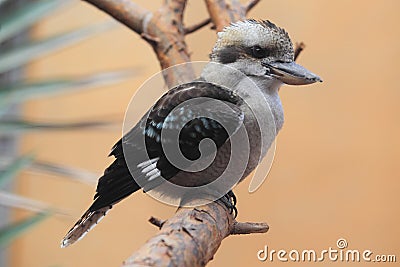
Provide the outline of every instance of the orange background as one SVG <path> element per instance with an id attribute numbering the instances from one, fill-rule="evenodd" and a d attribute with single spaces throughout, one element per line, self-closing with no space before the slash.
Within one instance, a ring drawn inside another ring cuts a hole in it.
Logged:
<path id="1" fill-rule="evenodd" d="M 400 150 L 400 88 L 397 82 L 400 58 L 399 1 L 322 1 L 318 0 L 286 1 L 268 0 L 260 3 L 248 16 L 255 18 L 271 20 L 288 31 L 293 41 L 304 41 L 307 45 L 298 62 L 321 76 L 325 83 L 301 87 L 284 86 L 280 91 L 285 111 L 285 125 L 278 137 L 275 161 L 267 180 L 255 194 L 247 193 L 248 181 L 236 188 L 240 221 L 267 221 L 271 230 L 266 234 L 230 237 L 224 240 L 214 259 L 208 266 L 274 266 L 286 264 L 277 261 L 258 262 L 256 253 L 266 245 L 274 250 L 311 249 L 318 251 L 336 246 L 337 238 L 347 238 L 349 249 L 370 250 L 377 254 L 395 254 L 400 262 L 399 168 Z M 95 187 L 52 176 L 27 173 L 18 179 L 17 193 L 72 211 L 72 217 L 52 217 L 12 244 L 10 263 L 14 267 L 73 266 L 117 266 L 150 237 L 156 233 L 156 228 L 147 222 L 150 216 L 169 218 L 175 210 L 139 192 L 117 205 L 101 223 L 80 242 L 66 249 L 58 248 L 61 238 L 91 202 Z M 115 29 L 84 42 L 36 61 L 29 66 L 28 73 L 31 78 L 89 74 L 99 71 L 130 67 L 137 69 L 137 75 L 128 81 L 113 86 L 55 96 L 29 102 L 23 110 L 27 117 L 61 121 L 113 117 L 117 117 L 121 125 L 127 104 L 137 88 L 160 68 L 151 48 L 140 37 L 121 25 Z M 36 151 L 39 159 L 89 170 L 100 174 L 111 161 L 107 156 L 110 148 L 121 135 L 121 128 L 99 131 L 94 130 L 36 133 L 27 134 L 22 141 L 21 151 Z M 35 38 L 109 19 L 106 15 L 86 3 L 74 2 L 39 24 L 32 32 Z M 207 27 L 186 37 L 193 60 L 206 60 L 216 38 L 215 32 Z M 189 1 L 185 20 L 188 26 L 205 18 L 206 12 L 203 1 Z M 143 6 L 155 11 L 160 1 L 135 1 Z M 340 262 L 332 263 L 326 260 L 323 265 L 346 266 L 350 264 Z M 310 266 L 310 263 L 288 263 L 294 266 Z M 351 266 L 364 266 L 364 263 L 352 263 Z M 396 266 L 387 262 L 386 266 Z"/>

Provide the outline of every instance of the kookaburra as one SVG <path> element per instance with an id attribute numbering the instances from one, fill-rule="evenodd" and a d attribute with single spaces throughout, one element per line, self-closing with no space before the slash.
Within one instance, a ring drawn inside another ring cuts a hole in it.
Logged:
<path id="1" fill-rule="evenodd" d="M 278 94 L 280 86 L 284 84 L 295 85 L 303 85 L 322 81 L 319 77 L 294 62 L 294 49 L 288 34 L 285 30 L 268 21 L 245 20 L 231 24 L 218 34 L 218 38 L 210 56 L 210 61 L 204 68 L 199 78 L 191 82 L 176 86 L 163 95 L 137 124 L 114 145 L 110 154 L 116 159 L 105 171 L 103 176 L 99 179 L 93 203 L 80 219 L 65 236 L 61 243 L 62 248 L 68 246 L 80 239 L 106 215 L 113 205 L 140 189 L 145 191 L 160 190 L 167 181 L 177 185 L 188 187 L 198 187 L 212 182 L 221 176 L 231 159 L 232 147 L 236 144 L 231 140 L 243 125 L 247 133 L 248 140 L 243 140 L 248 144 L 249 150 L 245 156 L 236 156 L 232 165 L 236 166 L 241 165 L 245 166 L 233 184 L 242 180 L 254 170 L 271 145 L 284 122 L 283 108 Z M 203 139 L 211 139 L 214 143 L 213 161 L 207 167 L 197 171 L 188 171 L 170 162 L 162 142 L 167 143 L 172 140 L 162 137 L 162 130 L 179 128 L 178 141 L 179 148 L 184 156 L 190 160 L 183 165 L 190 168 L 190 162 L 195 162 L 204 152 L 199 148 Z M 228 204 L 235 202 L 231 187 L 221 192 Z M 204 108 L 197 109 L 197 103 L 185 105 L 188 100 L 204 99 L 199 106 L 204 104 Z M 226 105 L 230 108 L 222 108 L 223 105 L 207 105 L 212 99 Z M 223 126 L 224 122 L 233 127 L 230 131 Z M 174 191 L 160 192 L 174 197 Z M 169 114 L 179 106 L 179 112 Z M 272 121 L 262 119 L 271 115 Z M 187 121 L 189 114 L 194 115 L 192 119 Z M 235 170 L 229 174 L 235 175 Z"/>

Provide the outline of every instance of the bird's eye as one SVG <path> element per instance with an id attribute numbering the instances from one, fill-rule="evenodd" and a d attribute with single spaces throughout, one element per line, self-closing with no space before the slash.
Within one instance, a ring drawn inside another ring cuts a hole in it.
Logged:
<path id="1" fill-rule="evenodd" d="M 266 50 L 262 48 L 259 46 L 253 46 L 251 49 L 253 57 L 258 58 L 262 58 L 266 56 Z"/>

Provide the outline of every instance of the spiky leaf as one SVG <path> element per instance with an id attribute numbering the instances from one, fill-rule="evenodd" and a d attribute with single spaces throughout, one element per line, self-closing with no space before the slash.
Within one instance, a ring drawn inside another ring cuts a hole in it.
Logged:
<path id="1" fill-rule="evenodd" d="M 49 217 L 51 213 L 47 211 L 48 212 L 44 212 L 36 214 L 28 218 L 7 226 L 1 229 L 0 230 L 0 247 L 4 247 L 6 246 L 18 237 L 33 227 L 37 224 L 41 222 L 45 219 Z"/>
<path id="2" fill-rule="evenodd" d="M 14 177 L 21 171 L 25 169 L 27 167 L 33 162 L 34 156 L 31 154 L 21 156 L 13 161 L 3 169 L 0 173 L 0 188 Z"/>
<path id="3" fill-rule="evenodd" d="M 0 43 L 11 37 L 15 36 L 16 34 L 30 26 L 58 7 L 63 3 L 63 1 L 57 0 L 42 0 L 40 1 L 28 1 L 20 8 L 3 16 L 0 17 L 0 23 L 1 27 L 0 36 Z"/>
<path id="4" fill-rule="evenodd" d="M 13 120 L 5 119 L 0 119 L 0 132 L 7 133 L 14 133 L 31 131 L 40 130 L 79 130 L 83 129 L 100 127 L 104 127 L 110 124 L 110 122 L 102 121 L 86 121 L 82 122 L 60 123 L 34 122 L 26 120 L 18 119 Z"/>
<path id="5" fill-rule="evenodd" d="M 113 27 L 116 23 L 101 23 L 99 24 L 93 25 L 81 28 L 65 33 L 61 34 L 42 40 L 29 43 L 18 47 L 14 47 L 5 51 L 0 52 L 0 73 L 8 71 L 17 67 L 19 67 L 34 59 L 36 59 L 45 55 L 83 40 L 98 33 L 102 32 Z"/>
<path id="6" fill-rule="evenodd" d="M 92 185 L 96 185 L 98 177 L 99 177 L 97 174 L 84 170 L 70 167 L 52 163 L 44 162 L 37 162 L 39 161 L 32 163 L 31 168 L 32 170 L 54 174 L 67 177 L 73 180 L 74 180 L 87 184 Z"/>
<path id="7" fill-rule="evenodd" d="M 0 6 L 6 2 L 7 1 L 9 0 L 0 0 Z"/>
<path id="8" fill-rule="evenodd" d="M 3 191 L 0 191 L 0 206 L 12 208 L 16 208 L 30 211 L 35 212 L 44 212 L 50 210 L 55 214 L 65 216 L 69 216 L 69 213 L 63 210 L 53 207 L 46 203 L 15 194 Z"/>
<path id="9" fill-rule="evenodd" d="M 120 82 L 133 76 L 134 72 L 127 70 L 122 70 L 118 71 L 101 73 L 79 78 L 62 78 L 42 81 L 29 83 L 18 83 L 10 85 L 0 85 L 0 108 L 5 108 L 11 103 L 15 104 L 32 98 L 36 98 L 58 93 L 67 92 L 73 90 L 78 90 L 100 86 L 108 85 Z"/>

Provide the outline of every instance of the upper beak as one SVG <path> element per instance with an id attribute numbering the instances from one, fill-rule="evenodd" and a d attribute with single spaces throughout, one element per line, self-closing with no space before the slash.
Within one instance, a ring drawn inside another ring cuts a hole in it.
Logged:
<path id="1" fill-rule="evenodd" d="M 270 70 L 270 75 L 278 79 L 286 84 L 293 85 L 304 85 L 313 83 L 318 82 L 322 82 L 321 78 L 300 65 L 294 62 L 270 62 L 262 65 L 267 66 Z"/>

